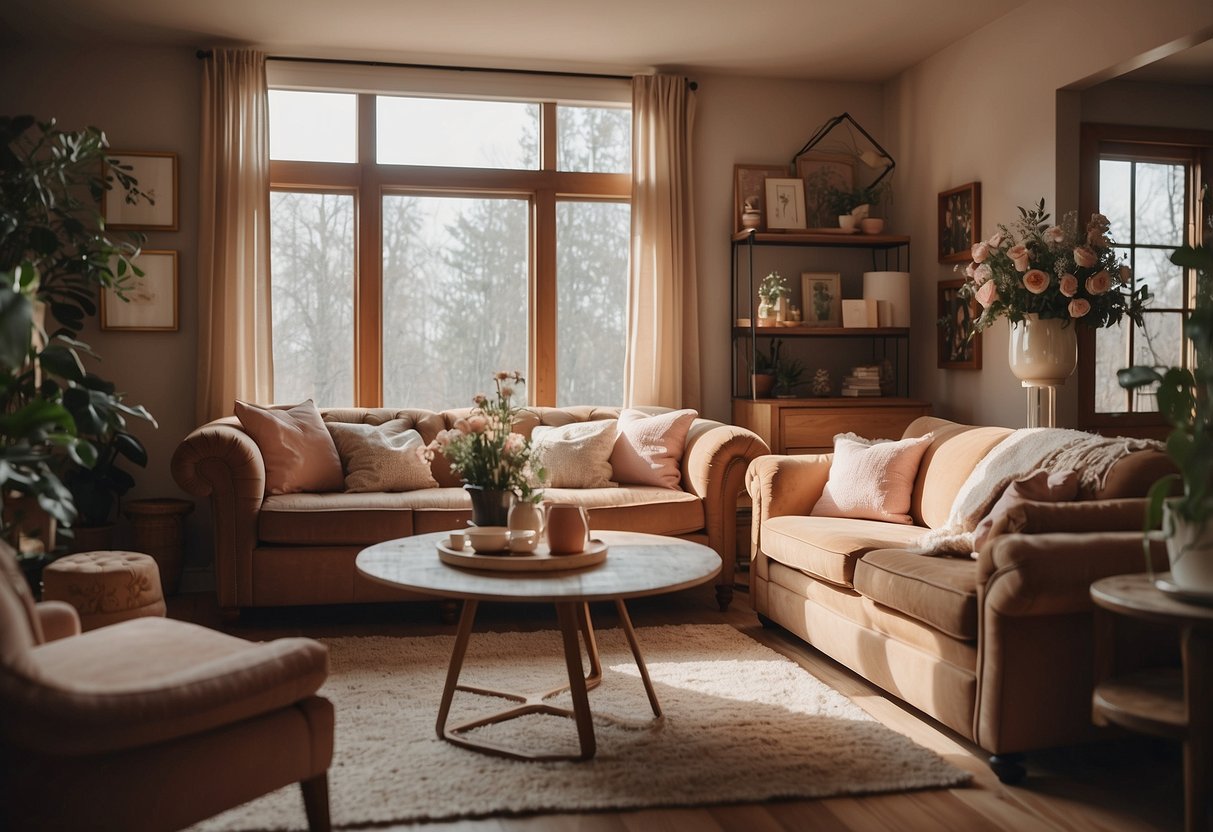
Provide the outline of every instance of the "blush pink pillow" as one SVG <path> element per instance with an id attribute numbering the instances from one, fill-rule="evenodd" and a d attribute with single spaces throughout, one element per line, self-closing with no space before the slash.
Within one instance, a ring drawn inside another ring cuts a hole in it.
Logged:
<path id="1" fill-rule="evenodd" d="M 974 551 L 979 550 L 986 540 L 995 523 L 1005 516 L 1016 506 L 1026 501 L 1053 502 L 1071 501 L 1077 498 L 1080 484 L 1077 472 L 1070 470 L 1052 472 L 1042 469 L 1009 484 L 989 512 L 978 524 L 974 532 Z"/>
<path id="2" fill-rule="evenodd" d="M 334 442 L 312 400 L 308 400 L 286 409 L 272 409 L 236 401 L 235 414 L 261 451 L 266 468 L 266 492 L 272 495 L 307 491 L 314 492 L 343 491 L 345 486 L 343 470 Z"/>
<path id="3" fill-rule="evenodd" d="M 671 489 L 679 489 L 681 480 L 680 465 L 688 431 L 698 415 L 696 411 L 688 409 L 653 415 L 648 415 L 639 410 L 624 409 L 618 418 L 618 433 L 610 459 L 614 481 L 627 484 L 651 485 Z"/>
<path id="4" fill-rule="evenodd" d="M 897 441 L 873 441 L 848 433 L 835 436 L 833 457 L 828 480 L 822 495 L 811 511 L 811 515 L 868 519 L 907 524 L 912 522 L 909 512 L 914 484 L 920 462 L 932 439 L 931 435 Z"/>

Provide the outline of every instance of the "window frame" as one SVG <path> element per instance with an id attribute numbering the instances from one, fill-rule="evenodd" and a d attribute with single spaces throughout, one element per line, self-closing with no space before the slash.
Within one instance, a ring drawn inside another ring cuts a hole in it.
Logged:
<path id="1" fill-rule="evenodd" d="M 1183 162 L 1189 165 L 1185 211 L 1185 243 L 1195 245 L 1202 243 L 1205 218 L 1199 195 L 1201 184 L 1213 169 L 1213 132 L 1196 130 L 1090 123 L 1082 123 L 1080 140 L 1079 218 L 1085 218 L 1099 210 L 1100 161 L 1106 155 L 1132 161 L 1154 161 Z M 1078 401 L 1078 428 L 1113 434 L 1164 438 L 1169 427 L 1161 413 L 1153 412 L 1099 412 L 1095 411 L 1096 331 L 1079 326 Z M 1185 273 L 1183 318 L 1190 314 L 1195 298 L 1195 276 L 1189 268 Z M 1190 361 L 1185 345 L 1185 364 Z M 1121 232 L 1113 228 L 1114 237 Z"/>
<path id="2" fill-rule="evenodd" d="M 354 312 L 354 402 L 355 407 L 383 407 L 382 276 L 382 197 L 389 194 L 488 197 L 505 195 L 529 199 L 530 211 L 529 236 L 527 400 L 533 406 L 555 406 L 557 391 L 557 301 L 556 204 L 563 200 L 632 202 L 631 174 L 559 171 L 557 167 L 557 101 L 520 98 L 540 105 L 538 170 L 520 170 L 379 164 L 376 160 L 376 98 L 381 95 L 419 95 L 415 91 L 357 92 L 357 161 L 353 163 L 270 160 L 270 191 L 342 190 L 354 192 L 355 285 Z M 591 106 L 609 106 L 617 102 L 601 101 Z M 295 87 L 270 85 L 276 89 L 299 89 Z M 451 96 L 475 100 L 475 95 Z M 328 87 L 316 91 L 338 91 Z"/>

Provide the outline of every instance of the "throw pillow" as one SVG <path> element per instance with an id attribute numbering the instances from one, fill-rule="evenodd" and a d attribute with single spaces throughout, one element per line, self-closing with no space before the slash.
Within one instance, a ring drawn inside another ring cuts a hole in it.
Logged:
<path id="1" fill-rule="evenodd" d="M 425 443 L 417 431 L 407 427 L 405 420 L 394 420 L 378 425 L 330 422 L 327 426 L 332 436 L 345 471 L 345 489 L 350 492 L 400 492 L 439 487 L 429 465 L 419 454 Z"/>
<path id="2" fill-rule="evenodd" d="M 929 434 L 921 437 L 892 441 L 872 441 L 848 432 L 834 437 L 834 453 L 827 483 L 821 496 L 811 511 L 811 515 L 869 519 L 906 524 L 913 523 L 909 513 L 914 484 L 920 462 L 933 437 Z"/>
<path id="3" fill-rule="evenodd" d="M 618 434 L 610 460 L 613 471 L 613 479 L 621 483 L 657 486 L 670 489 L 679 489 L 681 478 L 681 462 L 688 432 L 698 413 L 694 410 L 686 409 L 651 415 L 638 410 L 624 409 L 619 416 Z"/>
<path id="4" fill-rule="evenodd" d="M 609 460 L 615 443 L 617 422 L 613 419 L 578 422 L 562 426 L 536 426 L 532 432 L 532 446 L 540 466 L 547 470 L 546 486 L 559 488 L 588 488 L 615 487 L 617 483 L 612 482 L 612 468 Z"/>
<path id="5" fill-rule="evenodd" d="M 312 400 L 281 410 L 235 401 L 235 415 L 258 446 L 264 459 L 266 472 L 266 492 L 272 495 L 307 491 L 322 492 L 344 490 L 344 479 L 341 464 L 334 442 Z"/>
<path id="6" fill-rule="evenodd" d="M 1076 471 L 1069 470 L 1050 472 L 1042 468 L 1025 477 L 1012 482 L 994 504 L 987 515 L 978 523 L 974 532 L 974 551 L 979 550 L 989 536 L 994 525 L 1016 507 L 1026 501 L 1053 502 L 1071 501 L 1077 498 L 1079 491 L 1079 477 Z"/>

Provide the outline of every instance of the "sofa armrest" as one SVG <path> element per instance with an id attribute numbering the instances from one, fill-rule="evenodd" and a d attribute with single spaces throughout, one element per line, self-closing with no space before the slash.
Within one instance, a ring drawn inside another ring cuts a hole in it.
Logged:
<path id="1" fill-rule="evenodd" d="M 820 497 L 828 480 L 833 453 L 808 455 L 768 455 L 752 461 L 746 473 L 746 487 L 753 504 L 751 540 L 751 557 L 761 543 L 760 532 L 762 524 L 772 517 L 788 515 L 807 515 Z"/>
<path id="2" fill-rule="evenodd" d="M 44 601 L 37 604 L 35 609 L 43 635 L 43 643 L 55 641 L 72 636 L 79 635 L 81 631 L 81 623 L 76 609 L 66 602 L 58 601 Z"/>
<path id="3" fill-rule="evenodd" d="M 684 489 L 702 499 L 708 545 L 720 554 L 723 562 L 719 584 L 728 586 L 731 594 L 737 556 L 737 499 L 744 491 L 747 468 L 753 460 L 769 453 L 769 447 L 756 433 L 744 428 L 698 418 L 689 432 L 683 458 L 682 484 Z"/>
<path id="4" fill-rule="evenodd" d="M 193 495 L 210 497 L 214 538 L 216 585 L 219 605 L 226 608 L 238 607 L 251 590 L 251 556 L 257 540 L 256 525 L 265 490 L 265 464 L 259 448 L 234 417 L 227 417 L 209 423 L 194 430 L 183 440 L 174 453 L 171 464 L 172 477 L 182 489 Z"/>

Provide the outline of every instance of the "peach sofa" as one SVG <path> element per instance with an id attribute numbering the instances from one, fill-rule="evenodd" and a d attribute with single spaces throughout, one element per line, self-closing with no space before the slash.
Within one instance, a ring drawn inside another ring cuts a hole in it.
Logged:
<path id="1" fill-rule="evenodd" d="M 904 438 L 934 434 L 917 472 L 910 511 L 914 525 L 835 517 L 808 516 L 828 481 L 832 455 L 766 456 L 751 464 L 746 483 L 753 502 L 751 602 L 764 624 L 778 625 L 992 753 L 991 766 L 1009 783 L 1022 776 L 1021 753 L 1093 738 L 1091 699 L 1095 650 L 1089 584 L 1101 576 L 1144 571 L 1141 528 L 1144 500 L 1137 499 L 1170 464 L 1164 453 L 1154 450 L 1130 452 L 1111 465 L 1102 491 L 1067 503 L 1026 502 L 996 525 L 976 558 L 929 556 L 913 550 L 927 529 L 942 527 L 963 484 L 982 458 L 1012 433 L 1007 428 L 966 426 L 924 416 L 907 427 Z M 1137 634 L 1118 646 L 1123 657 L 1144 649 Z"/>
<path id="2" fill-rule="evenodd" d="M 439 487 L 399 493 L 300 493 L 266 496 L 263 455 L 236 418 L 230 416 L 199 427 L 183 439 L 171 462 L 175 481 L 191 495 L 210 498 L 214 537 L 217 592 L 220 606 L 230 613 L 246 607 L 391 601 L 415 597 L 360 577 L 353 564 L 357 553 L 371 544 L 416 534 L 462 528 L 471 517 L 470 499 L 441 456 L 430 467 Z M 715 591 L 722 611 L 730 604 L 736 556 L 737 497 L 743 492 L 747 464 L 769 449 L 756 433 L 705 419 L 696 419 L 689 430 L 681 463 L 680 489 L 624 485 L 615 488 L 547 489 L 548 499 L 585 505 L 593 529 L 620 529 L 669 535 L 704 543 L 719 553 L 724 565 Z M 468 412 L 464 409 L 445 411 L 348 408 L 320 410 L 325 422 L 381 424 L 402 418 L 428 442 Z M 618 407 L 524 408 L 515 427 L 526 436 L 535 426 L 618 418 Z M 661 408 L 640 408 L 649 413 L 668 412 Z"/>

